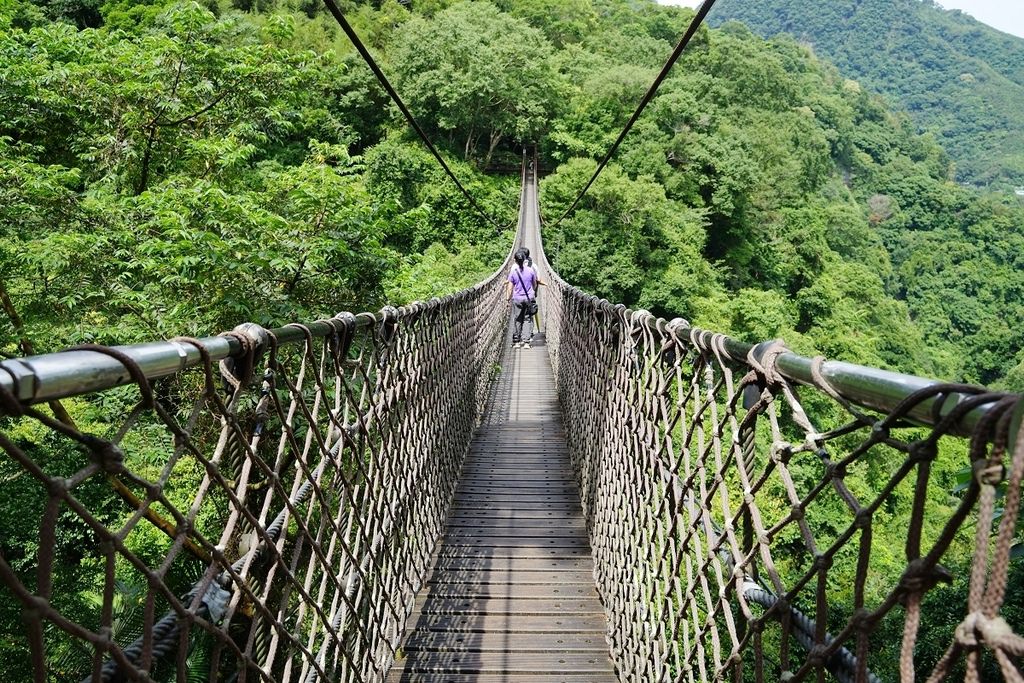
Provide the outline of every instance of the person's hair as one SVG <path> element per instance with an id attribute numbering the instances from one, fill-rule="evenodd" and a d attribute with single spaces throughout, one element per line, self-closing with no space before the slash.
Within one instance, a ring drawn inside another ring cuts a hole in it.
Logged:
<path id="1" fill-rule="evenodd" d="M 522 269 L 526 257 L 525 248 L 521 248 L 516 251 L 514 255 L 514 260 L 521 270 Z"/>

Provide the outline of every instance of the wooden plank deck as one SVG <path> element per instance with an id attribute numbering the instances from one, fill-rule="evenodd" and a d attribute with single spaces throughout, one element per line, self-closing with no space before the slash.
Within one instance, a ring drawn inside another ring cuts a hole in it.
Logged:
<path id="1" fill-rule="evenodd" d="M 549 362 L 541 337 L 532 349 L 508 349 L 488 412 L 471 448 L 429 580 L 418 600 L 403 647 L 404 657 L 397 661 L 388 678 L 389 683 L 611 683 L 616 681 L 605 638 L 606 619 L 593 584 L 591 552 L 568 456 Z"/>

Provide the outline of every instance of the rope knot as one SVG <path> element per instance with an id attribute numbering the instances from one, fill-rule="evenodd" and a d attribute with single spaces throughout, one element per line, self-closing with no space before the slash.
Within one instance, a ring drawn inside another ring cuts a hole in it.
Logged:
<path id="1" fill-rule="evenodd" d="M 869 528 L 872 522 L 873 514 L 872 510 L 869 508 L 860 509 L 856 514 L 853 524 L 854 528 L 863 529 Z"/>
<path id="2" fill-rule="evenodd" d="M 229 357 L 220 362 L 221 374 L 225 381 L 236 391 L 240 388 L 247 387 L 252 380 L 255 368 L 259 357 L 270 342 L 270 336 L 267 330 L 254 323 L 242 323 L 229 332 L 224 333 L 220 336 L 235 339 L 241 347 L 241 354 L 237 357 Z"/>
<path id="3" fill-rule="evenodd" d="M 908 453 L 910 461 L 914 463 L 933 462 L 937 456 L 937 445 L 934 441 L 926 440 L 920 440 L 910 444 Z"/>
<path id="4" fill-rule="evenodd" d="M 890 429 L 885 420 L 877 420 L 872 426 L 872 428 L 870 440 L 874 443 L 878 443 L 887 440 L 890 435 Z"/>
<path id="5" fill-rule="evenodd" d="M 55 498 L 63 496 L 69 489 L 68 480 L 61 477 L 56 477 L 49 479 L 46 483 L 47 494 L 52 497 Z"/>
<path id="6" fill-rule="evenodd" d="M 392 306 L 386 306 L 381 309 L 377 318 L 380 324 L 379 330 L 379 334 L 381 341 L 385 346 L 389 346 L 394 340 L 397 334 L 400 316 L 398 309 Z"/>
<path id="7" fill-rule="evenodd" d="M 90 444 L 90 450 L 94 460 L 102 469 L 105 472 L 109 474 L 118 474 L 124 471 L 124 453 L 121 448 L 115 444 L 110 442 L 96 440 L 100 443 Z"/>
<path id="8" fill-rule="evenodd" d="M 985 459 L 980 459 L 972 463 L 973 474 L 977 482 L 982 486 L 997 486 L 1004 480 L 1006 472 L 1005 467 L 1002 462 Z"/>
<path id="9" fill-rule="evenodd" d="M 655 317 L 647 310 L 638 308 L 632 311 L 630 318 L 631 327 L 633 328 L 641 326 L 649 319 L 653 319 Z"/>
<path id="10" fill-rule="evenodd" d="M 783 465 L 788 464 L 793 455 L 793 445 L 787 442 L 776 441 L 772 443 L 770 450 L 770 455 L 771 459 Z"/>
<path id="11" fill-rule="evenodd" d="M 850 618 L 850 622 L 856 627 L 858 631 L 866 631 L 871 629 L 877 621 L 877 617 L 872 614 L 871 611 L 863 607 L 854 610 Z"/>
<path id="12" fill-rule="evenodd" d="M 343 361 L 346 359 L 357 329 L 357 319 L 355 315 L 349 312 L 340 312 L 329 320 L 335 332 L 331 340 L 333 346 L 333 350 L 339 360 Z"/>
<path id="13" fill-rule="evenodd" d="M 830 479 L 845 479 L 848 473 L 846 465 L 839 463 L 830 463 L 826 467 L 826 476 Z"/>
<path id="14" fill-rule="evenodd" d="M 765 342 L 752 347 L 748 353 L 747 358 L 748 363 L 757 373 L 765 386 L 773 388 L 783 385 L 786 380 L 776 366 L 779 356 L 790 351 L 780 338 L 769 342 Z"/>
<path id="15" fill-rule="evenodd" d="M 812 667 L 821 669 L 825 665 L 827 658 L 825 651 L 827 646 L 823 644 L 815 644 L 810 650 L 808 654 L 807 661 Z"/>
<path id="16" fill-rule="evenodd" d="M 931 589 L 939 583 L 951 584 L 953 578 L 950 572 L 940 565 L 929 566 L 921 557 L 910 561 L 900 581 L 900 586 L 903 590 L 901 601 L 904 605 L 906 597 L 910 595 L 919 595 Z"/>
<path id="17" fill-rule="evenodd" d="M 673 336 L 678 336 L 679 332 L 684 331 L 690 327 L 690 323 L 684 318 L 677 317 L 673 319 L 666 324 L 666 330 Z"/>
<path id="18" fill-rule="evenodd" d="M 22 610 L 22 618 L 27 623 L 33 623 L 39 620 L 51 610 L 49 600 L 40 596 L 34 595 L 26 597 L 26 602 Z"/>
<path id="19" fill-rule="evenodd" d="M 981 645 L 986 645 L 990 647 L 997 647 L 1006 640 L 1011 640 L 1015 637 L 1013 630 L 1003 618 L 998 616 L 989 617 L 978 610 L 967 615 L 961 624 L 956 628 L 954 636 L 959 644 L 964 647 L 973 649 Z"/>

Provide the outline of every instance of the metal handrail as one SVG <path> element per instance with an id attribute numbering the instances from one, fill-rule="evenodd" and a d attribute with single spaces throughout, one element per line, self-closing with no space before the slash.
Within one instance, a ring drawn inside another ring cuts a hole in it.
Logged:
<path id="1" fill-rule="evenodd" d="M 822 377 L 845 399 L 858 406 L 885 413 L 890 412 L 908 397 L 926 388 L 943 384 L 940 380 L 932 379 L 837 360 L 825 360 L 820 369 Z M 712 338 L 719 337 L 729 360 L 745 362 L 752 351 L 754 359 L 760 362 L 769 342 L 753 344 L 690 326 L 684 319 L 666 320 L 641 309 L 634 310 L 588 294 L 561 278 L 547 259 L 541 239 L 536 239 L 538 262 L 545 265 L 547 273 L 558 285 L 593 301 L 604 313 L 616 316 L 623 322 L 632 320 L 664 332 L 671 326 L 676 337 L 682 339 L 693 339 L 706 351 L 712 350 Z M 969 394 L 955 392 L 924 400 L 909 410 L 905 419 L 924 426 L 934 426 L 955 409 L 958 404 L 968 398 Z M 788 379 L 806 385 L 816 385 L 812 368 L 816 359 L 785 351 L 775 359 L 776 369 Z M 969 435 L 989 409 L 989 404 L 968 411 L 950 430 L 950 434 Z M 543 228 L 543 219 L 538 207 L 538 217 Z"/>
<path id="2" fill-rule="evenodd" d="M 5 360 L 0 363 L 0 389 L 13 395 L 25 406 L 130 384 L 134 381 L 122 362 L 113 357 L 95 351 L 70 349 L 66 351 Z M 379 313 L 340 314 L 329 320 L 320 320 L 302 325 L 287 325 L 265 331 L 281 345 L 305 342 L 307 329 L 314 339 L 324 338 L 339 334 L 339 324 L 354 325 L 354 329 L 361 329 L 391 318 L 425 311 L 487 286 L 503 273 L 514 250 L 514 245 L 500 268 L 484 280 L 460 292 L 422 302 L 417 300 L 403 307 L 382 309 Z M 149 380 L 173 375 L 204 361 L 196 344 L 172 340 L 111 347 L 132 359 Z M 214 362 L 244 355 L 243 343 L 236 336 L 229 334 L 202 338 L 199 342 Z M 345 317 L 354 322 L 341 323 Z"/>

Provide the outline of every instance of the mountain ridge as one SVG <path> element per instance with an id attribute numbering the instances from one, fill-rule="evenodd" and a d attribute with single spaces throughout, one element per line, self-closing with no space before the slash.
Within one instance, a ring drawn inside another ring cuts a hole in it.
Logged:
<path id="1" fill-rule="evenodd" d="M 754 4 L 735 0 L 721 0 L 708 19 L 717 26 L 736 19 L 766 39 L 784 32 L 811 46 L 818 55 L 833 62 L 847 76 L 880 93 L 907 112 L 923 132 L 931 132 L 955 162 L 957 181 L 979 186 L 1007 189 L 1024 183 L 1024 140 L 1015 132 L 1024 129 L 1024 40 L 991 27 L 958 10 L 946 10 L 930 0 L 766 0 Z"/>

